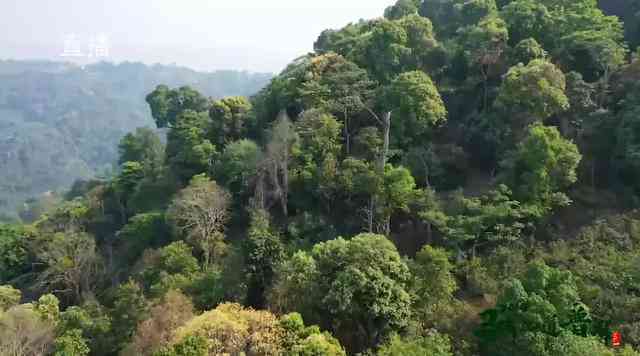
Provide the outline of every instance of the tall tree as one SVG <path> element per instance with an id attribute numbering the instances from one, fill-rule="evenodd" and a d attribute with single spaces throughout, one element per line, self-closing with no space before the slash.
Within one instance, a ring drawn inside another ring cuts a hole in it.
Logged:
<path id="1" fill-rule="evenodd" d="M 194 177 L 186 188 L 179 192 L 172 202 L 167 211 L 167 216 L 179 234 L 187 237 L 191 244 L 200 250 L 203 255 L 205 268 L 211 267 L 211 262 L 215 261 L 225 253 L 226 247 L 224 240 L 224 229 L 229 216 L 230 195 L 214 181 L 204 176 L 200 175 Z"/>

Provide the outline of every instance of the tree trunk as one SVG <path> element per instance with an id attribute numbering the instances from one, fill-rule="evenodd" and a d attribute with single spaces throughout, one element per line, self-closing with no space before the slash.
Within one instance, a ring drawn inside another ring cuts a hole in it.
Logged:
<path id="1" fill-rule="evenodd" d="M 380 156 L 378 169 L 380 174 L 384 174 L 384 170 L 389 152 L 390 139 L 391 117 L 392 112 L 390 111 L 382 115 L 383 135 L 383 148 Z"/>
<path id="2" fill-rule="evenodd" d="M 350 136 L 348 124 L 348 116 L 346 110 L 344 113 L 344 131 L 345 139 L 346 155 L 348 156 L 350 153 Z"/>

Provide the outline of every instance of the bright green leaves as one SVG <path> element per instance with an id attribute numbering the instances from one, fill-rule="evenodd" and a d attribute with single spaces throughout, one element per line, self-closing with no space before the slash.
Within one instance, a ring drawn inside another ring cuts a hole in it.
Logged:
<path id="1" fill-rule="evenodd" d="M 400 74 L 391 84 L 387 93 L 388 97 L 388 107 L 392 108 L 396 108 L 405 115 L 414 115 L 418 123 L 422 123 L 423 126 L 437 126 L 445 121 L 447 112 L 439 92 L 437 88 L 428 75 L 421 71 L 413 71 Z"/>
<path id="2" fill-rule="evenodd" d="M 513 189 L 515 198 L 526 204 L 531 204 L 536 216 L 543 216 L 554 207 L 568 205 L 570 201 L 563 191 L 577 181 L 576 169 L 582 158 L 575 144 L 563 138 L 555 127 L 546 127 L 540 124 L 534 124 L 528 128 L 528 135 L 507 158 L 503 161 L 502 165 L 505 170 L 503 174 L 503 181 Z"/>
<path id="3" fill-rule="evenodd" d="M 520 64 L 510 69 L 506 76 L 497 99 L 497 105 L 510 112 L 527 114 L 538 120 L 544 120 L 550 116 L 561 112 L 569 108 L 568 98 L 565 94 L 566 83 L 564 74 L 553 64 L 544 60 L 536 59 L 525 65 Z"/>

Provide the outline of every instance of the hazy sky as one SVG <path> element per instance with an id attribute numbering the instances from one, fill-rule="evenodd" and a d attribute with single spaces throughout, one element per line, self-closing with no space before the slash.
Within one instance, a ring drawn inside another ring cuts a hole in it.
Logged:
<path id="1" fill-rule="evenodd" d="M 313 43 L 321 31 L 327 28 L 338 28 L 350 22 L 381 16 L 385 8 L 396 1 L 392 0 L 161 0 L 0 0 L 0 59 L 42 58 L 64 60 L 59 55 L 65 53 L 65 42 L 80 45 L 83 57 L 70 57 L 78 61 L 84 61 L 92 43 L 100 43 L 99 36 L 106 35 L 110 59 L 116 61 L 127 60 L 151 63 L 174 63 L 203 70 L 224 69 L 240 69 L 254 71 L 279 71 L 292 59 L 312 50 Z"/>

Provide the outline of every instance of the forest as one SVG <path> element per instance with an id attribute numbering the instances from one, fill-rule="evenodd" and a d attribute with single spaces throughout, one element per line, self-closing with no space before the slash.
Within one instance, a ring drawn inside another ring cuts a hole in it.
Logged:
<path id="1" fill-rule="evenodd" d="M 341 355 L 640 356 L 640 62 L 639 1 L 553 0 L 398 0 L 380 17 L 321 32 L 312 52 L 296 59 L 254 95 L 213 98 L 190 86 L 159 84 L 145 95 L 156 128 L 137 128 L 117 143 L 118 168 L 112 176 L 76 181 L 62 199 L 26 221 L 0 225 L 0 355 L 126 355 L 173 356 L 239 355 L 337 356 Z"/>
<path id="2" fill-rule="evenodd" d="M 161 65 L 148 66 L 141 63 L 127 63 L 113 64 L 104 62 L 81 66 L 63 62 L 0 60 L 0 222 L 13 221 L 21 218 L 29 222 L 47 207 L 60 201 L 60 193 L 68 189 L 76 179 L 87 179 L 97 175 L 103 177 L 111 176 L 118 159 L 117 143 L 125 134 L 139 127 L 154 127 L 153 121 L 143 97 L 159 84 L 177 86 L 190 85 L 208 96 L 219 98 L 231 95 L 253 95 L 269 82 L 271 75 L 229 71 L 199 72 L 177 66 Z"/>

